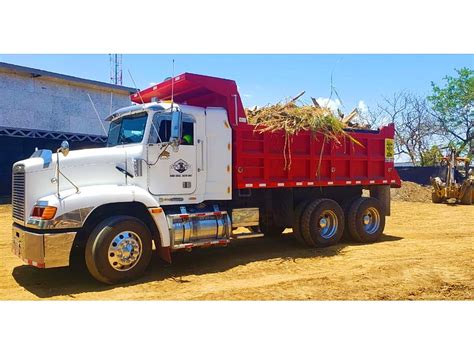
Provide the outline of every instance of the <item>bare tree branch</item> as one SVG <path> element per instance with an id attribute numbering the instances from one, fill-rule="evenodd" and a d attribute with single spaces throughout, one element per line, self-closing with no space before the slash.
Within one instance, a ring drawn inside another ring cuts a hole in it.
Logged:
<path id="1" fill-rule="evenodd" d="M 397 92 L 390 98 L 384 97 L 382 103 L 377 106 L 377 112 L 370 111 L 374 122 L 379 122 L 383 121 L 385 117 L 391 122 L 395 124 L 395 150 L 397 155 L 406 154 L 414 165 L 425 165 L 424 155 L 434 144 L 434 137 L 440 134 L 441 131 L 435 116 L 430 111 L 428 105 L 425 99 L 406 92 Z"/>

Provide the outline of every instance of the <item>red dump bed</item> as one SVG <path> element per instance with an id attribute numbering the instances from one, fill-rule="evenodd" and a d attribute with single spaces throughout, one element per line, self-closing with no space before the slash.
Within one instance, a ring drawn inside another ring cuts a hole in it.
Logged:
<path id="1" fill-rule="evenodd" d="M 325 139 L 320 133 L 315 135 L 308 132 L 300 133 L 290 140 L 289 150 L 285 146 L 285 136 L 283 132 L 262 134 L 254 131 L 254 126 L 244 124 L 238 127 L 234 134 L 234 179 L 237 188 L 274 187 L 321 186 L 334 186 L 388 184 L 396 186 L 400 185 L 400 179 L 393 166 L 393 146 L 394 126 L 390 125 L 378 131 L 356 131 L 348 133 L 358 141 L 361 145 L 356 144 L 347 138 L 341 138 L 339 143 Z"/>
<path id="2" fill-rule="evenodd" d="M 233 180 L 234 188 L 267 188 L 321 186 L 379 185 L 388 184 L 394 187 L 400 187 L 400 179 L 394 167 L 393 150 L 394 126 L 389 125 L 376 131 L 364 130 L 348 131 L 361 145 L 356 144 L 349 139 L 341 137 L 340 143 L 324 139 L 323 135 L 303 132 L 292 137 L 289 147 L 285 147 L 285 132 L 263 133 L 256 132 L 253 126 L 246 123 L 245 112 L 235 82 L 230 80 L 188 73 L 174 77 L 174 102 L 203 107 L 223 107 L 227 109 L 229 122 L 233 130 Z M 171 79 L 132 95 L 132 101 L 139 103 L 155 100 L 171 100 Z"/>

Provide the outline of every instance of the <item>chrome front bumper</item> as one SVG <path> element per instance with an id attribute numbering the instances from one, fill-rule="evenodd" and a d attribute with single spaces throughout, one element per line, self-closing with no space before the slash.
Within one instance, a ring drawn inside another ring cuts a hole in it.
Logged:
<path id="1" fill-rule="evenodd" d="M 26 263 L 41 268 L 51 268 L 56 267 L 69 266 L 69 262 L 70 252 L 77 232 L 51 233 L 33 233 L 24 229 L 14 224 L 12 227 L 12 252 Z"/>

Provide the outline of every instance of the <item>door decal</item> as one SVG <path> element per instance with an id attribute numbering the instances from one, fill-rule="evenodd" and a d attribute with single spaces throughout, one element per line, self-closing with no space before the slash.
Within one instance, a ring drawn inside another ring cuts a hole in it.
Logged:
<path id="1" fill-rule="evenodd" d="M 171 165 L 170 166 L 170 177 L 191 177 L 192 175 L 192 167 L 189 163 L 182 159 L 179 159 Z"/>

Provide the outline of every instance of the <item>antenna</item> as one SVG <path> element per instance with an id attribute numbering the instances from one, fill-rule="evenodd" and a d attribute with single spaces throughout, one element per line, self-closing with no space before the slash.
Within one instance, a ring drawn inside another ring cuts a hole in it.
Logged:
<path id="1" fill-rule="evenodd" d="M 144 101 L 139 90 L 138 89 L 136 84 L 130 71 L 129 69 L 128 72 L 134 85 L 138 95 L 139 95 L 140 99 L 142 103 L 143 105 L 144 103 Z"/>
<path id="2" fill-rule="evenodd" d="M 100 124 L 106 136 L 107 136 L 107 132 L 105 128 L 98 112 L 94 104 L 90 95 L 91 94 L 87 94 L 94 110 L 96 114 Z"/>
<path id="3" fill-rule="evenodd" d="M 173 57 L 172 62 L 172 66 L 171 89 L 171 112 L 173 111 L 174 97 L 174 68 L 175 60 Z"/>
<path id="4" fill-rule="evenodd" d="M 122 55 L 120 54 L 109 54 L 110 68 L 110 82 L 116 85 L 121 85 L 123 84 L 122 77 Z"/>
<path id="5" fill-rule="evenodd" d="M 109 115 L 112 114 L 113 98 L 113 92 L 111 91 L 110 101 L 109 114 Z"/>

